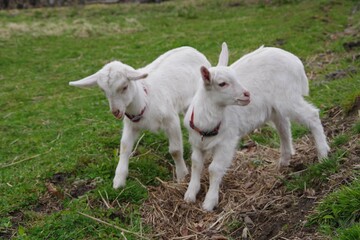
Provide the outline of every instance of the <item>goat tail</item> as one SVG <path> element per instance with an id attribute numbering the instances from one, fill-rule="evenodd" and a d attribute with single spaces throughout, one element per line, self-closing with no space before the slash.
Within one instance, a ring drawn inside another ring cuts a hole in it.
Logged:
<path id="1" fill-rule="evenodd" d="M 308 96 L 309 94 L 309 83 L 308 79 L 304 70 L 303 70 L 301 74 L 301 92 L 302 96 Z"/>

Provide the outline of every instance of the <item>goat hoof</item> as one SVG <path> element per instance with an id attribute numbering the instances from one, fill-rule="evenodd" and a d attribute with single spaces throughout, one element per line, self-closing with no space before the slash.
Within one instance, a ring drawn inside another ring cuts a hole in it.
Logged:
<path id="1" fill-rule="evenodd" d="M 218 204 L 218 198 L 216 197 L 214 198 L 205 198 L 205 200 L 202 205 L 202 208 L 206 211 L 210 212 L 213 211 L 214 207 Z"/>
<path id="2" fill-rule="evenodd" d="M 212 212 L 214 208 L 217 204 L 217 201 L 207 201 L 205 200 L 202 205 L 202 207 L 205 211 L 210 212 Z"/>
<path id="3" fill-rule="evenodd" d="M 330 151 L 330 147 L 326 145 L 326 146 L 319 150 L 318 151 L 318 159 L 321 161 L 327 158 L 328 156 L 328 152 Z"/>
<path id="4" fill-rule="evenodd" d="M 188 170 L 189 169 L 185 168 L 186 169 L 180 172 L 177 172 L 177 182 L 180 183 L 184 181 L 186 176 L 188 175 Z"/>
<path id="5" fill-rule="evenodd" d="M 184 198 L 185 202 L 190 203 L 194 203 L 196 200 L 196 195 L 188 192 L 188 190 L 185 194 Z"/>
<path id="6" fill-rule="evenodd" d="M 116 189 L 120 188 L 121 187 L 125 187 L 125 183 L 126 185 L 125 179 L 123 180 L 119 178 L 115 177 L 113 181 L 113 188 Z"/>
<path id="7" fill-rule="evenodd" d="M 288 160 L 283 160 L 281 159 L 279 163 L 279 169 L 287 167 L 290 165 L 290 161 Z"/>

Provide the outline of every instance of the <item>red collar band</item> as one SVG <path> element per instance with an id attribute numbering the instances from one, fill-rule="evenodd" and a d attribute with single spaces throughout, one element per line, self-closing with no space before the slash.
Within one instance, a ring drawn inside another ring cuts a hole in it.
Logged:
<path id="1" fill-rule="evenodd" d="M 145 107 L 141 110 L 140 114 L 136 115 L 127 114 L 125 111 L 126 118 L 127 117 L 133 122 L 139 122 L 141 120 L 146 109 L 146 104 Z M 143 88 L 143 89 L 146 94 L 148 93 L 146 88 L 145 87 L 144 85 Z"/>
<path id="2" fill-rule="evenodd" d="M 146 109 L 146 106 L 145 106 L 140 113 L 141 114 L 135 115 L 127 114 L 125 111 L 125 114 L 132 122 L 139 122 L 141 120 Z"/>
<path id="3" fill-rule="evenodd" d="M 198 128 L 194 125 L 194 108 L 191 114 L 191 118 L 189 123 L 191 128 L 197 132 L 203 137 L 209 137 L 216 136 L 218 134 L 221 123 L 221 120 L 219 123 L 213 130 L 209 131 L 203 131 Z"/>

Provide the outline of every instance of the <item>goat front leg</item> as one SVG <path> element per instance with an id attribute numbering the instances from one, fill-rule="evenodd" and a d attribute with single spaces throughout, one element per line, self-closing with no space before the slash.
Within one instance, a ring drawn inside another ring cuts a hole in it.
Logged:
<path id="1" fill-rule="evenodd" d="M 219 189 L 221 181 L 232 161 L 234 155 L 235 149 L 235 145 L 230 143 L 226 145 L 217 146 L 214 152 L 213 160 L 209 167 L 209 188 L 202 206 L 204 210 L 208 211 L 212 211 L 214 207 L 218 204 L 219 198 Z"/>
<path id="2" fill-rule="evenodd" d="M 113 188 L 117 189 L 117 188 L 126 186 L 125 185 L 127 176 L 128 176 L 128 172 L 129 158 L 133 148 L 134 143 L 137 138 L 139 134 L 139 131 L 134 129 L 130 126 L 124 122 L 124 127 L 120 145 L 120 156 L 118 164 L 115 172 L 115 176 L 113 180 Z"/>
<path id="3" fill-rule="evenodd" d="M 196 200 L 196 196 L 200 189 L 200 182 L 201 174 L 203 169 L 204 161 L 204 156 L 203 152 L 199 149 L 193 147 L 192 152 L 191 160 L 192 162 L 191 175 L 191 179 L 187 190 L 185 194 L 184 199 L 186 202 L 195 202 Z"/>
<path id="4" fill-rule="evenodd" d="M 175 163 L 176 173 L 177 182 L 180 183 L 185 177 L 188 173 L 188 170 L 186 166 L 185 162 L 183 158 L 183 146 L 181 130 L 180 125 L 180 121 L 178 117 L 172 119 L 169 123 L 169 124 L 165 130 L 169 140 L 169 152 L 171 155 Z"/>

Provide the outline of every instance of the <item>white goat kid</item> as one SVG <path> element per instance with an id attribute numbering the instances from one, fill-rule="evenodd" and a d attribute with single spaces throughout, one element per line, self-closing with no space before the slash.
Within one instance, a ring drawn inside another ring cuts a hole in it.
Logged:
<path id="1" fill-rule="evenodd" d="M 303 65 L 299 59 L 291 53 L 275 48 L 262 47 L 238 60 L 229 67 L 219 65 L 227 64 L 228 55 L 227 46 L 223 42 L 223 49 L 220 55 L 218 66 L 208 69 L 202 66 L 201 71 L 203 82 L 203 86 L 198 89 L 186 114 L 184 121 L 185 125 L 189 131 L 189 140 L 192 145 L 192 159 L 191 180 L 184 198 L 188 202 L 194 202 L 200 187 L 200 178 L 204 163 L 205 156 L 212 153 L 213 159 L 209 167 L 209 189 L 203 203 L 204 210 L 211 211 L 217 205 L 219 188 L 222 178 L 233 159 L 236 147 L 240 138 L 269 121 L 273 122 L 280 136 L 281 148 L 280 166 L 288 166 L 291 156 L 294 152 L 292 146 L 290 120 L 294 120 L 310 128 L 316 143 L 319 158 L 326 157 L 329 149 L 319 117 L 317 109 L 304 100 L 303 96 L 308 95 L 308 82 Z"/>
<path id="2" fill-rule="evenodd" d="M 155 61 L 143 68 L 136 70 L 129 66 L 118 61 L 112 62 L 104 66 L 101 70 L 94 74 L 81 80 L 68 83 L 72 86 L 81 87 L 86 87 L 98 85 L 104 92 L 109 102 L 110 108 L 113 114 L 117 119 L 121 119 L 127 116 L 124 120 L 124 124 L 123 133 L 121 138 L 120 157 L 113 182 L 113 187 L 118 188 L 125 185 L 128 170 L 129 158 L 133 148 L 135 141 L 139 135 L 140 131 L 146 129 L 155 132 L 163 129 L 169 139 L 169 151 L 175 163 L 177 180 L 181 181 L 188 173 L 183 157 L 183 147 L 180 123 L 178 113 L 185 112 L 190 103 L 192 98 L 201 82 L 201 78 L 199 69 L 202 65 L 210 67 L 210 64 L 204 55 L 190 47 L 181 47 L 169 51 L 157 58 Z"/>

